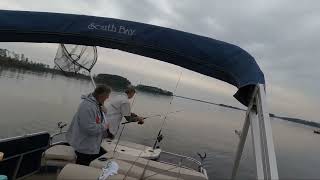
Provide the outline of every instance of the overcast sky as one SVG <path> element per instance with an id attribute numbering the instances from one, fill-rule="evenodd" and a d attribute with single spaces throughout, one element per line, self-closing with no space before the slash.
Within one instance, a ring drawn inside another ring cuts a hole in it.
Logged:
<path id="1" fill-rule="evenodd" d="M 135 21 L 163 26 L 206 36 L 238 45 L 253 55 L 264 73 L 266 78 L 269 107 L 272 112 L 286 116 L 292 116 L 320 122 L 319 114 L 320 106 L 319 86 L 320 72 L 319 68 L 320 62 L 320 0 L 309 0 L 305 1 L 295 0 L 183 0 L 172 1 L 166 0 L 67 0 L 57 0 L 53 1 L 37 0 L 0 0 L 0 9 L 42 11 L 94 15 Z M 130 72 L 138 71 L 142 76 L 132 80 L 137 81 L 143 77 L 145 82 L 152 77 L 160 78 L 159 82 L 172 81 L 177 81 L 180 71 L 184 72 L 182 78 L 184 83 L 200 87 L 218 94 L 222 97 L 232 95 L 236 89 L 231 86 L 210 79 L 163 63 L 149 61 L 145 58 L 116 51 L 99 48 L 99 66 L 96 71 L 106 68 L 112 71 L 119 69 L 124 69 Z M 11 49 L 19 53 L 23 53 L 32 58 L 44 60 L 48 62 L 52 62 L 57 46 L 52 44 L 1 43 L 0 48 Z M 127 64 L 133 59 L 140 63 L 138 67 Z M 237 101 L 228 99 L 227 102 L 238 106 Z M 173 87 L 176 83 L 166 83 Z"/>

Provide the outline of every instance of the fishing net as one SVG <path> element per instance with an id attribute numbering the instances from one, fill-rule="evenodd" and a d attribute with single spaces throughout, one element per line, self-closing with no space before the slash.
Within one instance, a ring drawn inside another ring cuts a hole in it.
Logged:
<path id="1" fill-rule="evenodd" d="M 97 60 L 97 48 L 94 46 L 73 45 L 69 44 L 59 44 L 59 46 L 55 57 L 54 60 L 55 65 L 62 71 L 65 72 L 69 72 L 78 73 L 81 69 L 85 69 L 86 70 L 90 73 Z"/>

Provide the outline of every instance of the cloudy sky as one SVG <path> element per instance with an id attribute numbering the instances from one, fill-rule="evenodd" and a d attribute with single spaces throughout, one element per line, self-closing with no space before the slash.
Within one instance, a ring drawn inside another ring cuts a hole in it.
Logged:
<path id="1" fill-rule="evenodd" d="M 295 0 L 196 0 L 156 0 L 71 0 L 67 1 L 63 0 L 48 1 L 42 0 L 0 0 L 0 9 L 58 12 L 101 16 L 135 21 L 168 27 L 214 38 L 238 45 L 252 54 L 265 74 L 267 85 L 269 107 L 272 112 L 280 115 L 297 117 L 320 122 L 319 114 L 320 106 L 319 86 L 320 72 L 319 68 L 320 62 L 320 38 L 318 34 L 320 30 L 320 0 L 309 0 L 305 1 Z M 100 71 L 104 68 L 121 75 L 116 69 L 124 69 L 128 72 L 138 72 L 141 76 L 136 75 L 129 80 L 136 81 L 143 79 L 147 82 L 154 78 L 158 78 L 157 82 L 170 85 L 169 89 L 174 87 L 180 73 L 183 73 L 182 80 L 185 84 L 200 87 L 207 91 L 213 92 L 221 97 L 229 97 L 237 90 L 233 87 L 206 77 L 162 63 L 149 61 L 145 58 L 116 51 L 99 48 L 99 66 L 96 71 Z M 0 48 L 11 49 L 19 53 L 23 53 L 32 58 L 52 62 L 57 46 L 53 44 L 0 43 Z M 231 98 L 221 102 L 219 98 L 217 104 L 226 102 L 240 107 L 239 103 Z M 128 64 L 133 59 L 142 64 L 138 68 Z M 167 81 L 173 83 L 163 83 Z M 198 98 L 205 99 L 200 96 Z"/>

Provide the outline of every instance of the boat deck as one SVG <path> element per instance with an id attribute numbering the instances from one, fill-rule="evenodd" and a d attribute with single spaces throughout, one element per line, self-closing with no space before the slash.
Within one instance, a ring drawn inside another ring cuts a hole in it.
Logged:
<path id="1" fill-rule="evenodd" d="M 152 147 L 144 145 L 126 141 L 122 141 L 122 139 L 118 144 L 116 150 L 117 152 L 121 152 L 121 153 L 139 157 L 142 157 L 148 159 L 157 159 L 159 156 L 161 152 L 161 149 L 152 149 Z M 101 144 L 101 146 L 105 151 L 109 152 L 113 152 L 115 147 L 116 147 L 117 140 L 112 140 L 104 139 Z"/>

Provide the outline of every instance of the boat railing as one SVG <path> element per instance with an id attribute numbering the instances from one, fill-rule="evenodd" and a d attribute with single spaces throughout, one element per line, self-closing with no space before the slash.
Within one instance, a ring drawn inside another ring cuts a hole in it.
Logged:
<path id="1" fill-rule="evenodd" d="M 187 156 L 170 152 L 165 151 L 161 151 L 160 157 L 158 161 L 162 163 L 173 165 L 181 167 L 198 171 L 206 175 L 206 171 L 203 167 L 203 164 L 198 160 L 194 158 Z"/>
<path id="2" fill-rule="evenodd" d="M 4 155 L 4 159 L 0 160 L 0 174 L 4 174 L 8 176 L 12 180 L 18 179 L 22 179 L 31 175 L 39 171 L 41 166 L 41 158 L 44 152 L 49 146 L 49 140 L 50 136 L 48 132 L 40 132 L 38 133 L 28 134 L 21 136 L 3 139 L 0 140 L 0 147 L 1 151 Z"/>
<path id="3" fill-rule="evenodd" d="M 67 132 L 68 131 L 63 131 L 63 128 L 67 126 L 67 123 L 62 122 L 58 122 L 57 124 L 59 131 L 55 133 L 51 134 L 50 139 L 50 146 L 57 145 L 55 144 L 60 144 L 64 142 L 65 142 L 65 137 L 62 138 L 61 135 L 65 135 Z M 59 137 L 61 138 L 58 138 Z"/>
<path id="4" fill-rule="evenodd" d="M 64 135 L 68 132 L 66 131 L 59 131 L 61 132 L 57 132 L 51 135 L 50 138 L 50 146 L 53 146 L 58 144 L 62 144 L 66 142 L 65 139 L 66 138 L 61 136 Z"/>

